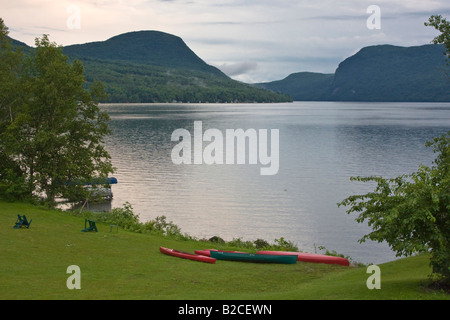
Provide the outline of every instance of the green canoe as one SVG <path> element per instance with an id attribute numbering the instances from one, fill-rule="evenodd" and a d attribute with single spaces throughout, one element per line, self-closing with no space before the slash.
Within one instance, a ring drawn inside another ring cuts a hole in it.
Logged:
<path id="1" fill-rule="evenodd" d="M 249 262 L 268 263 L 291 264 L 295 264 L 297 261 L 297 255 L 274 255 L 256 254 L 233 252 L 210 251 L 211 257 L 220 260 L 227 260 Z"/>

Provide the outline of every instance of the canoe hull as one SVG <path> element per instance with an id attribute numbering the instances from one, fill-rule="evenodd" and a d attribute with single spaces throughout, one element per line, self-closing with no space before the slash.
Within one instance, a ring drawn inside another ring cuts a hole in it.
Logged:
<path id="1" fill-rule="evenodd" d="M 238 252 L 234 252 L 216 251 L 210 250 L 210 256 L 218 260 L 240 261 L 245 262 L 267 263 L 290 264 L 295 264 L 297 261 L 297 255 L 280 255 L 258 254 L 253 254 Z"/>
<path id="2" fill-rule="evenodd" d="M 209 257 L 202 255 L 194 254 L 178 251 L 176 250 L 163 247 L 160 247 L 160 252 L 164 254 L 180 258 L 196 261 L 214 264 L 216 260 L 217 259 Z"/>
<path id="3" fill-rule="evenodd" d="M 294 252 L 276 251 L 260 251 L 256 254 L 269 255 L 297 255 L 297 261 L 316 263 L 335 264 L 346 266 L 351 265 L 347 259 L 340 257 L 309 253 Z"/>
<path id="4" fill-rule="evenodd" d="M 228 251 L 213 249 L 205 249 L 203 250 L 195 250 L 195 253 L 199 255 L 208 256 L 206 257 L 211 257 L 211 251 L 221 252 L 236 253 L 244 253 L 246 252 L 232 251 Z"/>

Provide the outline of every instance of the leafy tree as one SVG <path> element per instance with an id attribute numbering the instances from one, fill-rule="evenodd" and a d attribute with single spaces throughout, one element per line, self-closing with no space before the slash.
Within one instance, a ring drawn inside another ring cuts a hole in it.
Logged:
<path id="1" fill-rule="evenodd" d="M 36 39 L 36 49 L 29 55 L 23 58 L 21 63 L 24 67 L 15 76 L 19 83 L 12 80 L 2 81 L 2 86 L 10 86 L 10 92 L 2 92 L 5 101 L 17 101 L 7 110 L 10 116 L 2 126 L 1 137 L 1 145 L 2 155 L 19 174 L 17 179 L 8 181 L 10 188 L 25 189 L 29 197 L 36 194 L 45 196 L 50 205 L 55 205 L 55 197 L 74 198 L 81 196 L 85 191 L 81 183 L 98 176 L 105 177 L 113 171 L 109 155 L 103 145 L 103 139 L 109 133 L 107 113 L 100 110 L 98 106 L 99 99 L 104 98 L 103 86 L 99 83 L 94 83 L 89 90 L 84 88 L 85 79 L 83 65 L 78 61 L 69 62 L 67 57 L 62 52 L 62 48 L 49 41 L 48 35 Z M 5 46 L 4 51 L 8 53 L 10 49 Z M 17 94 L 21 99 L 13 100 Z"/>
<path id="2" fill-rule="evenodd" d="M 425 22 L 425 26 L 431 26 L 433 27 L 437 30 L 441 32 L 441 34 L 433 39 L 433 43 L 436 44 L 445 44 L 447 53 L 446 52 L 447 57 L 450 57 L 450 21 L 448 21 L 440 15 L 433 15 L 429 18 L 428 22 Z"/>
<path id="3" fill-rule="evenodd" d="M 24 84 L 20 76 L 24 69 L 22 52 L 13 49 L 9 39 L 7 37 L 8 33 L 8 29 L 0 17 L 0 139 L 7 128 L 15 119 L 24 101 L 22 93 L 24 92 Z M 22 170 L 15 162 L 12 158 L 8 156 L 2 139 L 0 141 L 0 193 L 4 198 L 11 199 L 24 199 L 28 192 L 24 186 L 24 179 Z"/>
<path id="4" fill-rule="evenodd" d="M 373 182 L 377 184 L 375 190 L 364 195 L 353 195 L 340 202 L 337 206 L 349 206 L 348 213 L 358 213 L 356 220 L 360 223 L 367 221 L 373 231 L 359 240 L 364 243 L 367 239 L 380 242 L 386 241 L 396 253 L 399 256 L 423 252 L 431 253 L 430 263 L 434 274 L 440 275 L 446 284 L 450 285 L 450 132 L 427 142 L 427 146 L 432 148 L 437 155 L 434 161 L 434 166 L 430 167 L 421 165 L 417 172 L 390 179 L 379 177 L 352 177 L 350 180 L 364 182 Z M 445 44 L 447 50 L 446 55 L 450 58 L 450 22 L 438 15 L 433 15 L 425 25 L 434 27 L 442 33 L 432 41 L 436 44 Z"/>
<path id="5" fill-rule="evenodd" d="M 404 175 L 391 179 L 385 179 L 381 177 L 352 177 L 350 180 L 364 182 L 373 182 L 377 183 L 375 190 L 364 195 L 353 195 L 339 203 L 338 206 L 350 206 L 348 213 L 355 212 L 359 214 L 356 220 L 360 223 L 367 221 L 374 231 L 361 238 L 360 243 L 368 239 L 379 242 L 386 241 L 397 254 L 397 256 L 423 252 L 431 252 L 431 258 L 430 262 L 434 274 L 441 275 L 446 283 L 450 283 L 450 131 L 428 143 L 427 146 L 432 147 L 437 156 L 432 167 L 420 166 L 417 172 L 408 175 Z"/>

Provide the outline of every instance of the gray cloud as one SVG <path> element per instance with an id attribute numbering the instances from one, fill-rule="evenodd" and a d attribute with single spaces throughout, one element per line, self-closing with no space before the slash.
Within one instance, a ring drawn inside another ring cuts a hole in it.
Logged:
<path id="1" fill-rule="evenodd" d="M 245 74 L 251 71 L 254 71 L 258 69 L 258 64 L 255 62 L 246 61 L 244 62 L 230 63 L 226 63 L 219 66 L 218 67 L 219 69 L 229 76 L 236 76 Z"/>

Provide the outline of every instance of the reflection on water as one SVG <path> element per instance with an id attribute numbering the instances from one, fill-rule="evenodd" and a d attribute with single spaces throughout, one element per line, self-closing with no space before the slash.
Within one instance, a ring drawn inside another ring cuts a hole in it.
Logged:
<path id="1" fill-rule="evenodd" d="M 84 210 L 90 211 L 101 212 L 110 212 L 112 209 L 112 201 L 110 200 L 106 200 L 104 201 L 100 201 L 94 202 L 84 201 L 75 203 L 71 203 L 61 204 L 61 208 L 65 210 L 77 211 L 80 212 Z"/>
<path id="2" fill-rule="evenodd" d="M 390 177 L 415 171 L 420 164 L 430 165 L 433 157 L 431 150 L 425 147 L 425 142 L 450 130 L 450 104 L 293 102 L 289 104 L 221 104 L 103 105 L 111 117 L 112 136 L 107 139 L 107 146 L 117 171 L 118 184 L 113 186 L 113 207 L 121 206 L 128 200 L 143 221 L 163 215 L 181 227 L 182 231 L 200 238 L 218 236 L 228 240 L 239 238 L 246 240 L 264 239 L 270 242 L 281 237 L 292 241 L 305 251 L 314 251 L 314 246 L 322 246 L 350 256 L 357 261 L 378 263 L 391 260 L 394 256 L 387 246 L 374 243 L 359 244 L 358 240 L 369 231 L 368 227 L 354 221 L 355 216 L 348 216 L 344 208 L 338 208 L 336 204 L 351 194 L 369 192 L 373 186 L 348 181 L 351 176 L 380 175 Z M 171 142 L 171 134 L 175 129 L 184 128 L 193 133 L 194 121 L 202 121 L 204 130 L 215 128 L 223 132 L 227 129 L 280 129 L 280 166 L 277 176 L 260 176 L 260 165 L 176 165 L 172 163 L 171 152 L 176 142 Z"/>

